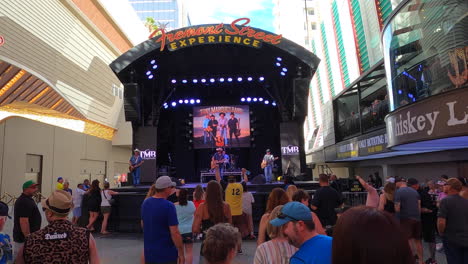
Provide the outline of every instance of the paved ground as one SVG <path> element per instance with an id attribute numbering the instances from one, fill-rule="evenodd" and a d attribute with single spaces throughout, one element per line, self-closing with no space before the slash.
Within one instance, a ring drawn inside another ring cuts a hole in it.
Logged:
<path id="1" fill-rule="evenodd" d="M 141 234 L 110 234 L 112 235 L 105 236 L 95 235 L 102 264 L 117 264 L 138 263 L 143 246 L 143 239 Z M 246 264 L 253 263 L 253 258 L 255 253 L 256 245 L 256 241 L 243 241 L 243 254 L 237 256 L 232 264 Z M 193 252 L 194 256 L 193 264 L 203 263 L 200 259 L 199 254 L 200 248 L 200 244 L 198 241 L 194 246 Z M 438 252 L 436 257 L 439 264 L 446 264 L 445 255 Z M 425 260 L 428 257 L 425 253 Z M 428 252 L 427 247 L 424 252 Z"/>

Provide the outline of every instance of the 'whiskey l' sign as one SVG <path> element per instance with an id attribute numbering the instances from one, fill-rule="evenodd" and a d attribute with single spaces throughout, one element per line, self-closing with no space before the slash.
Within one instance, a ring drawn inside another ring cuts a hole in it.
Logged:
<path id="1" fill-rule="evenodd" d="M 415 103 L 389 114 L 386 119 L 387 128 L 387 132 L 389 136 L 389 147 L 413 142 L 459 136 L 466 136 L 468 133 L 468 88 L 460 88 L 443 94 L 433 96 L 419 103 Z"/>

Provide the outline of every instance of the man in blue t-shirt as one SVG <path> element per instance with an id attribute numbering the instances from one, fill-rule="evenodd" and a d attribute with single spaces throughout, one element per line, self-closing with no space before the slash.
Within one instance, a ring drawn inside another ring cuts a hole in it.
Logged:
<path id="1" fill-rule="evenodd" d="M 304 204 L 297 202 L 289 202 L 283 206 L 278 217 L 269 222 L 274 226 L 279 226 L 286 225 L 284 229 L 284 234 L 288 239 L 288 243 L 300 249 L 290 258 L 290 264 L 331 264 L 332 238 L 328 236 L 320 235 L 316 232 L 315 227 L 310 210 Z"/>
<path id="2" fill-rule="evenodd" d="M 184 251 L 182 242 L 182 238 L 178 229 L 178 221 L 176 211 L 174 204 L 166 200 L 168 196 L 172 194 L 175 185 L 168 176 L 162 176 L 157 179 L 155 184 L 156 190 L 156 194 L 143 202 L 141 209 L 142 224 L 144 233 L 144 253 L 145 263 L 158 264 L 171 264 L 184 263 Z"/>

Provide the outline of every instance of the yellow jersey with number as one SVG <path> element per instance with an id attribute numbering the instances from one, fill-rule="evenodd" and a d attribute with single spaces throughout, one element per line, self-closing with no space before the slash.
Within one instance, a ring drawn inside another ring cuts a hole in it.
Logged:
<path id="1" fill-rule="evenodd" d="M 242 204 L 243 188 L 241 184 L 239 183 L 229 183 L 226 188 L 225 192 L 225 196 L 226 202 L 230 205 L 231 211 L 231 215 L 235 216 L 240 215 L 242 215 Z"/>

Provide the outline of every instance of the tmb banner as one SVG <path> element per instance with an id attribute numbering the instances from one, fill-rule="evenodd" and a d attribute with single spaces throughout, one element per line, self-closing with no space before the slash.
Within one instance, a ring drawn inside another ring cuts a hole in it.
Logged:
<path id="1" fill-rule="evenodd" d="M 301 173 L 300 154 L 299 138 L 298 137 L 299 133 L 298 128 L 299 130 L 298 124 L 294 122 L 289 122 L 285 123 L 281 123 L 280 126 L 281 155 L 283 174 L 283 176 L 295 176 Z"/>
<path id="2" fill-rule="evenodd" d="M 140 180 L 143 183 L 151 183 L 155 181 L 157 177 L 156 151 L 157 141 L 157 127 L 133 127 L 133 150 L 138 148 L 141 152 L 140 151 L 140 156 L 144 162 L 141 167 L 141 171 Z"/>

